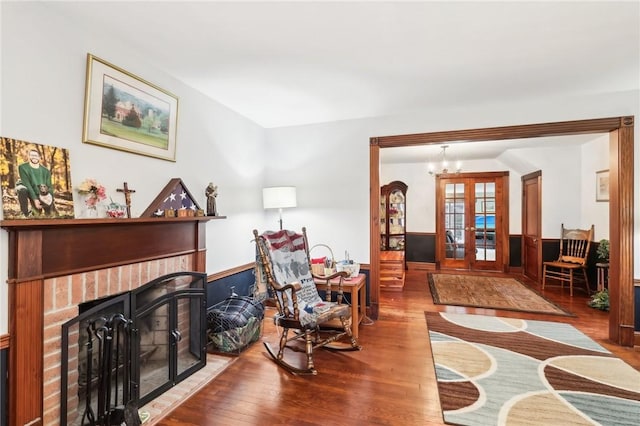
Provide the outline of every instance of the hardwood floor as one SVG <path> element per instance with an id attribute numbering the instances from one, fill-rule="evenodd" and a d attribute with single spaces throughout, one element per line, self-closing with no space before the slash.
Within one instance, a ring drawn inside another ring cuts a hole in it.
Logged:
<path id="1" fill-rule="evenodd" d="M 364 425 L 442 425 L 442 421 L 424 311 L 448 311 L 564 322 L 570 323 L 640 371 L 640 352 L 612 345 L 608 341 L 608 314 L 588 307 L 586 295 L 577 292 L 572 299 L 568 295 L 568 289 L 547 287 L 543 295 L 574 313 L 577 317 L 570 317 L 433 305 L 426 279 L 427 271 L 407 271 L 404 292 L 383 292 L 380 301 L 380 318 L 371 325 L 360 325 L 360 341 L 363 351 L 338 353 L 321 350 L 316 351 L 315 362 L 319 375 L 309 377 L 297 377 L 286 372 L 268 359 L 262 343 L 258 342 L 249 348 L 229 367 L 213 381 L 157 424 L 164 425 Z M 267 310 L 263 339 L 275 346 L 277 342 L 276 331 L 271 320 L 274 310 Z"/>

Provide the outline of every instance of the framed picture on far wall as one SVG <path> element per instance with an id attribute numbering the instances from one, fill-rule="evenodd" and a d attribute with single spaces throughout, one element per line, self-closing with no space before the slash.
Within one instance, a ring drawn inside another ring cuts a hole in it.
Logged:
<path id="1" fill-rule="evenodd" d="M 602 170 L 596 172 L 596 202 L 605 202 L 609 201 L 609 170 Z"/>
<path id="2" fill-rule="evenodd" d="M 73 194 L 71 180 L 69 151 L 65 149 L 14 139 L 1 137 L 0 142 L 0 162 L 2 194 L 2 204 L 3 216 L 5 220 L 18 219 L 65 219 L 74 218 Z"/>
<path id="3" fill-rule="evenodd" d="M 175 162 L 177 126 L 177 118 L 178 98 L 165 90 L 88 53 L 83 134 L 83 142 Z"/>

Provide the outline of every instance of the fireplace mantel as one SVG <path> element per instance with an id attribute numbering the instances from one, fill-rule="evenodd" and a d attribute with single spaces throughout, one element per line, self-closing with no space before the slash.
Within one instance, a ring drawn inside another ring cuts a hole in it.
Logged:
<path id="1" fill-rule="evenodd" d="M 215 219 L 224 219 L 224 216 L 117 219 L 1 220 L 0 226 L 8 232 L 8 269 L 10 350 L 9 371 L 9 416 L 12 425 L 43 424 L 43 398 L 44 308 L 45 280 L 65 276 L 178 256 L 189 256 L 193 271 L 206 272 L 206 222 Z"/>
<path id="2" fill-rule="evenodd" d="M 224 218 L 224 216 L 206 216 L 201 217 L 167 218 L 107 219 L 31 220 L 7 220 L 0 222 L 0 226 L 9 232 L 9 284 L 39 277 L 46 278 L 114 266 L 134 263 L 196 251 L 205 250 L 205 228 L 204 223 L 212 219 Z M 206 266 L 198 264 L 198 271 Z"/>

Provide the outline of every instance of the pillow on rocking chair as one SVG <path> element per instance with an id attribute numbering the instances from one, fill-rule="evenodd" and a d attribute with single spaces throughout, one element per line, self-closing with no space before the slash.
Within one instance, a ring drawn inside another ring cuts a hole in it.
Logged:
<path id="1" fill-rule="evenodd" d="M 273 274 L 278 284 L 283 285 L 299 282 L 302 288 L 296 293 L 298 302 L 299 314 L 299 320 L 302 325 L 306 325 L 314 323 L 320 314 L 329 310 L 332 304 L 323 300 L 319 295 L 309 267 L 309 263 L 304 244 L 304 237 L 292 231 L 284 230 L 276 232 L 269 231 L 262 234 L 268 246 Z M 293 313 L 293 304 L 291 296 L 291 290 L 287 290 L 288 308 Z M 282 298 L 278 296 L 282 303 Z"/>

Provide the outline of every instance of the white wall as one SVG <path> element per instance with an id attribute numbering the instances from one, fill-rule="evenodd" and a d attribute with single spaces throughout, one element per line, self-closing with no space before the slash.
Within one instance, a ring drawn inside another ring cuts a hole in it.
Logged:
<path id="1" fill-rule="evenodd" d="M 1 28 L 1 58 L 2 62 L 0 135 L 41 144 L 68 148 L 71 160 L 72 183 L 77 186 L 84 178 L 93 177 L 106 186 L 109 195 L 123 203 L 123 195 L 114 191 L 126 181 L 136 192 L 132 196 L 132 216 L 138 217 L 172 178 L 180 177 L 203 208 L 206 204 L 204 190 L 210 180 L 219 186 L 218 211 L 228 219 L 210 221 L 207 225 L 207 273 L 212 273 L 250 262 L 255 256 L 251 238 L 252 227 L 262 228 L 265 218 L 261 203 L 261 189 L 265 171 L 264 152 L 265 134 L 264 129 L 178 81 L 144 60 L 144 55 L 100 34 L 99 28 L 85 28 L 51 12 L 43 3 L 2 3 Z M 149 81 L 178 96 L 179 106 L 176 163 L 82 143 L 83 105 L 87 53 L 91 53 Z M 0 235 L 0 334 L 7 333 L 7 232 L 3 230 Z"/>
<path id="2" fill-rule="evenodd" d="M 594 224 L 594 240 L 609 239 L 609 202 L 596 202 L 596 172 L 609 169 L 609 135 L 604 135 L 597 140 L 589 143 L 582 146 L 582 170 L 581 189 L 582 193 L 581 212 L 583 213 L 582 220 L 582 226 L 588 227 L 590 224 Z M 640 171 L 636 169 L 636 175 Z"/>
<path id="3" fill-rule="evenodd" d="M 575 147 L 560 147 L 556 148 L 529 148 L 521 150 L 520 154 L 527 159 L 542 171 L 542 238 L 556 238 L 560 236 L 561 223 L 573 228 L 582 228 L 582 226 L 571 226 L 570 224 L 580 223 L 582 214 L 580 210 L 581 202 L 581 188 L 580 184 L 581 174 L 581 167 L 580 150 Z"/>
<path id="4" fill-rule="evenodd" d="M 436 213 L 435 204 L 435 177 L 428 174 L 428 170 L 425 164 L 417 163 L 397 163 L 393 164 L 381 164 L 380 171 L 380 184 L 385 185 L 396 180 L 401 181 L 407 184 L 406 209 L 406 222 L 407 232 L 435 232 L 435 217 Z"/>
<path id="5" fill-rule="evenodd" d="M 358 121 L 341 122 L 338 126 L 325 125 L 294 127 L 268 130 L 269 162 L 272 166 L 267 179 L 267 185 L 285 184 L 297 186 L 298 208 L 285 210 L 285 228 L 298 229 L 307 226 L 310 245 L 325 244 L 331 247 L 337 260 L 343 259 L 345 250 L 349 251 L 351 259 L 368 262 L 369 208 L 368 157 L 368 129 Z M 271 223 L 275 224 L 275 216 Z"/>

